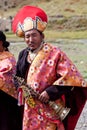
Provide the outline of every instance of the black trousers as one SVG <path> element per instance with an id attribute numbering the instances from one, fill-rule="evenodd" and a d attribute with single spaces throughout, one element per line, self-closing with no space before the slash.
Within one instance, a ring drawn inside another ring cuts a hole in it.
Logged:
<path id="1" fill-rule="evenodd" d="M 12 97 L 4 92 L 0 90 L 0 130 L 22 130 L 22 116 L 21 109 L 17 104 L 17 100 Z"/>

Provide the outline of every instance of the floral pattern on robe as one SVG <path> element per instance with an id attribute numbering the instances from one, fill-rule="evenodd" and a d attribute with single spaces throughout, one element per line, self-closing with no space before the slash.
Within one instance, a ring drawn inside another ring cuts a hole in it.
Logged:
<path id="1" fill-rule="evenodd" d="M 32 88 L 40 93 L 44 90 L 51 85 L 68 85 L 82 87 L 87 87 L 87 83 L 86 82 L 78 71 L 74 64 L 69 59 L 60 49 L 49 44 L 45 43 L 43 46 L 43 48 L 39 51 L 37 55 L 31 64 L 31 65 L 28 72 L 27 80 L 27 84 L 31 86 Z M 62 122 L 57 119 L 55 115 L 55 113 L 49 106 L 49 105 L 44 104 L 39 101 L 35 99 L 34 100 L 36 104 L 34 108 L 32 108 L 28 105 L 26 99 L 25 102 L 24 113 L 23 126 L 23 130 L 55 130 L 55 128 L 53 129 L 50 128 L 51 124 L 48 122 L 56 124 L 58 126 L 58 130 L 64 130 L 64 128 Z M 56 103 L 58 102 L 57 100 Z"/>
<path id="2" fill-rule="evenodd" d="M 17 93 L 16 88 L 15 88 L 13 79 L 12 75 L 15 74 L 16 65 L 16 61 L 14 57 L 10 52 L 6 52 L 4 51 L 5 52 L 0 52 L 0 89 L 10 95 L 15 98 L 17 98 Z"/>

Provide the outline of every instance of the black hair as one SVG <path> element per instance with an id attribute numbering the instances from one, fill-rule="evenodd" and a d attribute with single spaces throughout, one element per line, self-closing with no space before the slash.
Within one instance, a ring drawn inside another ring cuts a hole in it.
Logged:
<path id="1" fill-rule="evenodd" d="M 37 30 L 40 34 L 41 36 L 43 33 L 41 31 Z"/>
<path id="2" fill-rule="evenodd" d="M 4 42 L 3 43 L 3 47 L 7 48 L 6 49 L 7 52 L 8 50 L 8 46 L 9 48 L 10 44 L 7 40 L 6 42 L 6 37 L 4 33 L 1 31 L 0 32 L 0 41 Z"/>
<path id="3" fill-rule="evenodd" d="M 10 45 L 11 44 L 7 41 L 3 42 L 3 47 L 7 48 L 4 50 L 9 51 L 8 48 Z"/>

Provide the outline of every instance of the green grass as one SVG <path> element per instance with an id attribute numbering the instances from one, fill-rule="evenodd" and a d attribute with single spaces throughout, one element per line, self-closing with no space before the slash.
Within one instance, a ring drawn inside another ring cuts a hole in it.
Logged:
<path id="1" fill-rule="evenodd" d="M 67 32 L 60 32 L 53 30 L 49 31 L 45 31 L 46 40 L 47 39 L 49 39 L 54 40 L 59 38 L 68 39 L 86 39 L 87 37 L 87 31 L 74 31 L 76 32 L 73 31 L 69 32 L 71 31 Z"/>
<path id="2" fill-rule="evenodd" d="M 75 31 L 67 32 L 59 32 L 55 30 L 47 30 L 43 33 L 45 34 L 45 39 L 49 41 L 55 41 L 55 40 L 60 38 L 65 39 L 87 39 L 87 30 L 85 31 L 77 31 L 73 32 Z M 17 37 L 16 35 L 11 32 L 10 33 L 6 33 L 7 39 L 12 42 L 12 41 L 15 42 L 19 41 L 23 41 L 25 39 Z"/>

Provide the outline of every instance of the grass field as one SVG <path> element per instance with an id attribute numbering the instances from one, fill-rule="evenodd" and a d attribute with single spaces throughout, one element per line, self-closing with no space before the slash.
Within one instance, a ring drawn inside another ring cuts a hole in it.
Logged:
<path id="1" fill-rule="evenodd" d="M 74 40 L 76 39 L 72 40 L 62 39 L 58 39 L 53 43 L 54 42 L 50 42 L 55 45 L 56 46 L 57 46 L 61 49 L 67 54 L 77 67 L 85 79 L 87 79 L 87 44 L 85 40 L 83 38 L 81 42 L 79 38 L 79 40 Z M 23 42 L 17 42 L 15 43 L 11 43 L 10 50 L 14 55 L 16 59 L 17 60 L 19 52 L 24 48 L 26 47 L 26 44 Z"/>

